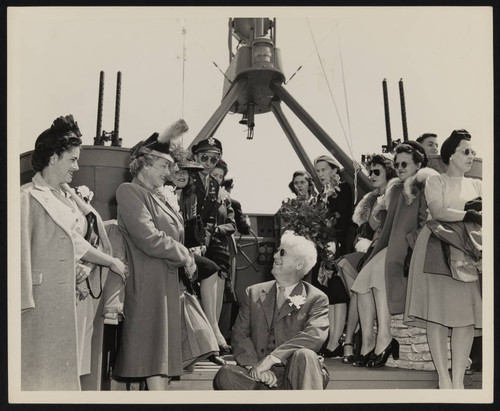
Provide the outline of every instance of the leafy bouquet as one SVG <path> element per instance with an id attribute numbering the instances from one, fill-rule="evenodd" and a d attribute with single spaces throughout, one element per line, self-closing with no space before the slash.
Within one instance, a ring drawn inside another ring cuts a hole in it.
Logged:
<path id="1" fill-rule="evenodd" d="M 337 219 L 331 213 L 325 201 L 314 201 L 310 202 L 293 199 L 288 199 L 283 202 L 278 213 L 282 219 L 285 230 L 290 230 L 313 241 L 317 246 L 319 257 L 324 264 L 332 260 L 335 253 L 334 244 L 336 236 L 335 224 Z"/>

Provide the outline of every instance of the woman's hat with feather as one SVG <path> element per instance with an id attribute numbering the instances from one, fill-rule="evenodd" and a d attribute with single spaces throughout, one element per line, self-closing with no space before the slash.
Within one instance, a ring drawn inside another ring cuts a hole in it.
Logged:
<path id="1" fill-rule="evenodd" d="M 174 123 L 165 128 L 161 133 L 155 132 L 147 139 L 136 144 L 131 151 L 131 157 L 135 158 L 141 155 L 148 154 L 163 158 L 171 162 L 175 162 L 170 153 L 170 145 L 171 141 L 188 131 L 188 125 L 183 119 L 179 119 Z"/>

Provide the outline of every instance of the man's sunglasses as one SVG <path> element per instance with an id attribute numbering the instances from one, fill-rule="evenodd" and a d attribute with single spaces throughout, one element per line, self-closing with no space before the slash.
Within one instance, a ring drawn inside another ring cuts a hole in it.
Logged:
<path id="1" fill-rule="evenodd" d="M 404 162 L 398 163 L 400 162 L 395 162 L 394 164 L 394 168 L 397 169 L 401 166 L 402 169 L 405 169 L 408 165 L 408 163 L 403 161 Z"/>
<path id="2" fill-rule="evenodd" d="M 208 155 L 204 154 L 200 156 L 200 160 L 203 162 L 210 160 L 211 164 L 215 164 L 219 161 L 219 157 L 217 156 L 210 156 Z"/>
<path id="3" fill-rule="evenodd" d="M 379 169 L 373 169 L 375 170 L 370 170 L 369 175 L 370 177 L 373 173 L 376 176 L 380 176 L 381 172 Z"/>

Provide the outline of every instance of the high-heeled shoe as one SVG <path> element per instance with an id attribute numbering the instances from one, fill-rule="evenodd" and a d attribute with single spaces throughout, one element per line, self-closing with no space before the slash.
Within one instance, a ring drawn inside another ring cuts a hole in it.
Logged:
<path id="1" fill-rule="evenodd" d="M 226 355 L 228 355 L 232 353 L 232 348 L 229 344 L 225 343 L 226 344 L 219 344 L 219 353 L 221 356 Z"/>
<path id="2" fill-rule="evenodd" d="M 374 349 L 371 350 L 371 351 L 364 355 L 360 354 L 359 357 L 351 364 L 355 367 L 366 367 L 369 362 L 373 359 L 374 355 Z"/>
<path id="3" fill-rule="evenodd" d="M 340 357 L 343 356 L 343 346 L 339 344 L 336 348 L 332 351 L 326 348 L 325 347 L 321 353 L 323 357 L 328 358 Z"/>
<path id="4" fill-rule="evenodd" d="M 379 354 L 375 355 L 374 359 L 369 362 L 367 366 L 371 368 L 379 368 L 385 366 L 389 356 L 392 354 L 393 359 L 395 360 L 399 359 L 399 344 L 397 340 L 393 338 L 387 347 Z"/>
<path id="5" fill-rule="evenodd" d="M 218 355 L 214 354 L 213 354 L 208 357 L 208 360 L 217 365 L 224 366 L 222 365 L 226 365 L 226 361 Z"/>
<path id="6" fill-rule="evenodd" d="M 343 355 L 342 359 L 342 363 L 345 364 L 350 364 L 354 363 L 355 359 L 355 357 L 352 353 L 352 355 Z M 352 343 L 344 343 L 344 347 L 346 346 L 350 346 L 354 347 L 354 344 Z"/>

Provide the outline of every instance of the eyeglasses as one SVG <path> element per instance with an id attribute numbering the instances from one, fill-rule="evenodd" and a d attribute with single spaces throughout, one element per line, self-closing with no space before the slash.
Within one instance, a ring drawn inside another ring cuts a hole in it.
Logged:
<path id="1" fill-rule="evenodd" d="M 465 156 L 469 156 L 469 154 L 473 154 L 471 155 L 476 156 L 476 151 L 472 149 L 466 148 L 464 149 L 461 150 L 461 151 Z"/>
<path id="2" fill-rule="evenodd" d="M 380 176 L 381 172 L 379 169 L 373 169 L 375 170 L 370 170 L 369 175 L 370 177 L 373 173 L 376 176 Z"/>
<path id="3" fill-rule="evenodd" d="M 400 162 L 395 162 L 394 164 L 394 168 L 397 169 L 401 166 L 402 169 L 405 169 L 408 165 L 408 163 L 403 161 L 404 162 L 398 163 Z"/>
<path id="4" fill-rule="evenodd" d="M 207 162 L 209 160 L 211 164 L 215 164 L 219 161 L 219 157 L 217 156 L 211 156 L 204 154 L 200 156 L 200 160 L 203 162 Z"/>

